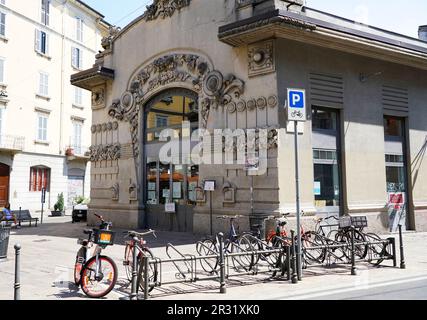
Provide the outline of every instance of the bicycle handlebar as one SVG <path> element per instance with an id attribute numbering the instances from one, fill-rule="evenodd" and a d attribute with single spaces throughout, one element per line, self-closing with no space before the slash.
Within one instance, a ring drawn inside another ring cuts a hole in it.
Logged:
<path id="1" fill-rule="evenodd" d="M 242 218 L 244 217 L 243 215 L 227 216 L 223 215 L 225 216 L 218 216 L 217 219 L 225 219 L 223 220 L 231 219 L 229 220 Z"/>
<path id="2" fill-rule="evenodd" d="M 141 233 L 133 231 L 127 231 L 123 232 L 126 236 L 131 238 L 136 237 L 142 238 L 143 237 L 147 235 L 153 234 L 153 235 L 156 239 L 157 237 L 155 233 L 155 230 L 150 229 L 149 231 Z"/>

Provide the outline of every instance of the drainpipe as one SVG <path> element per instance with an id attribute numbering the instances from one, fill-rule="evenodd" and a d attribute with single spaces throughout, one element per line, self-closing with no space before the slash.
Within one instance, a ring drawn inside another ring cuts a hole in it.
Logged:
<path id="1" fill-rule="evenodd" d="M 61 92 L 60 113 L 60 122 L 59 143 L 59 154 L 61 155 L 63 152 L 62 148 L 63 144 L 63 123 L 64 101 L 64 61 L 65 39 L 64 17 L 65 10 L 65 7 L 68 1 L 69 0 L 63 0 L 61 4 L 62 6 L 61 19 L 62 17 L 61 35 L 62 39 L 61 46 Z"/>

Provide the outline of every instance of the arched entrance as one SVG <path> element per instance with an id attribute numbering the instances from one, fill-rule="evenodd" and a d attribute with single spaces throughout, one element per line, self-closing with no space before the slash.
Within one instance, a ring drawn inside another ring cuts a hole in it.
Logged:
<path id="1" fill-rule="evenodd" d="M 4 207 L 9 201 L 9 192 L 10 172 L 10 168 L 7 164 L 0 163 L 0 207 Z"/>
<path id="2" fill-rule="evenodd" d="M 199 166 L 187 164 L 182 160 L 189 156 L 188 151 L 181 148 L 185 140 L 190 140 L 192 132 L 198 129 L 199 125 L 198 96 L 193 91 L 185 89 L 170 89 L 159 94 L 146 103 L 144 110 L 144 136 L 143 140 L 144 146 L 143 160 L 144 201 L 146 205 L 146 226 L 154 229 L 185 232 L 191 232 L 193 227 L 193 208 L 196 203 L 196 196 L 195 189 L 198 185 L 199 175 Z M 173 154 L 174 161 L 170 162 L 165 162 L 160 159 L 160 150 L 168 142 L 160 141 L 160 133 L 167 128 L 172 131 L 175 138 L 180 138 L 181 142 L 178 154 Z M 166 204 L 175 203 L 175 212 L 166 212 Z M 189 122 L 191 128 L 182 128 L 183 121 Z"/>

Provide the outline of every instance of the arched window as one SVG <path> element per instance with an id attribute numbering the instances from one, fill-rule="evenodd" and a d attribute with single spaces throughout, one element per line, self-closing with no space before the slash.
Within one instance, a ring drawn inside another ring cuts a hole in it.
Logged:
<path id="1" fill-rule="evenodd" d="M 42 166 L 35 166 L 30 168 L 30 176 L 29 191 L 31 192 L 35 192 L 42 191 L 42 188 L 45 188 L 47 192 L 48 190 L 49 192 L 50 184 L 50 168 Z"/>

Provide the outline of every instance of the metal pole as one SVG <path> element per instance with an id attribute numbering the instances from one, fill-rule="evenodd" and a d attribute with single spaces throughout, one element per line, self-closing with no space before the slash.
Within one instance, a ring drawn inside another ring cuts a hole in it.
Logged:
<path id="1" fill-rule="evenodd" d="M 212 193 L 214 192 L 210 191 L 210 233 L 212 237 L 213 233 L 213 215 L 212 198 Z"/>
<path id="2" fill-rule="evenodd" d="M 149 298 L 149 260 L 149 256 L 144 255 L 142 258 L 143 260 L 144 258 L 144 300 L 148 300 Z"/>
<path id="3" fill-rule="evenodd" d="M 352 225 L 351 227 L 351 275 L 357 275 L 355 263 L 355 229 Z"/>
<path id="4" fill-rule="evenodd" d="M 219 256 L 220 276 L 220 293 L 225 295 L 226 291 L 225 274 L 225 265 L 224 246 L 224 236 L 223 232 L 218 234 L 219 244 Z"/>
<path id="5" fill-rule="evenodd" d="M 19 244 L 15 244 L 14 249 L 15 247 L 15 274 L 14 293 L 14 300 L 20 300 L 20 285 L 21 287 L 20 280 L 20 255 L 21 245 Z"/>
<path id="6" fill-rule="evenodd" d="M 43 224 L 43 220 L 44 210 L 44 205 L 42 202 L 41 207 L 41 224 Z"/>
<path id="7" fill-rule="evenodd" d="M 403 225 L 399 224 L 399 233 L 400 251 L 400 268 L 402 269 L 406 269 L 406 265 L 404 255 L 403 237 L 402 232 L 402 226 Z"/>
<path id="8" fill-rule="evenodd" d="M 251 176 L 251 185 L 250 189 L 251 197 L 251 216 L 255 215 L 254 214 L 254 199 L 253 195 L 254 187 L 254 178 L 252 174 Z"/>
<path id="9" fill-rule="evenodd" d="M 397 267 L 396 247 L 396 239 L 394 238 L 388 238 L 388 240 L 392 247 L 393 261 L 393 267 Z M 384 252 L 383 250 L 382 254 L 386 254 L 387 253 L 386 248 L 388 247 L 384 247 Z"/>
<path id="10" fill-rule="evenodd" d="M 288 244 L 286 247 L 286 260 L 287 276 L 287 280 L 290 281 L 291 279 L 291 275 L 290 271 L 291 267 L 291 252 L 290 247 Z"/>
<path id="11" fill-rule="evenodd" d="M 291 230 L 292 248 L 292 273 L 291 280 L 293 284 L 299 283 L 298 282 L 297 272 L 296 269 L 297 269 L 296 262 L 296 254 L 295 235 L 295 231 L 293 230 Z"/>
<path id="12" fill-rule="evenodd" d="M 301 232 L 300 209 L 300 203 L 299 180 L 299 175 L 298 152 L 298 122 L 294 120 L 294 129 L 295 151 L 295 171 L 296 193 L 296 207 L 297 229 L 297 268 L 298 280 L 301 280 L 302 270 L 302 260 L 301 247 L 302 249 L 301 242 Z"/>
<path id="13" fill-rule="evenodd" d="M 137 284 L 138 275 L 137 271 L 138 265 L 137 252 L 137 248 L 136 244 L 138 240 L 135 236 L 133 239 L 134 243 L 132 251 L 133 258 L 132 261 L 132 274 L 131 293 L 130 300 L 137 300 L 138 298 L 138 282 Z"/>

